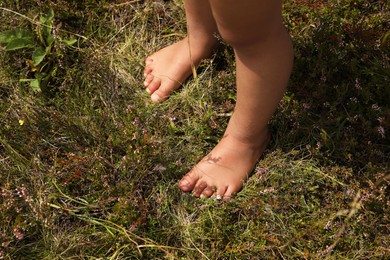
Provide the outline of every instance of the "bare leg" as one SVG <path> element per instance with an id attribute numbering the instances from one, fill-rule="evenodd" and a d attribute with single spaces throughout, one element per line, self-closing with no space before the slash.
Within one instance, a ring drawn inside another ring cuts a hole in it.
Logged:
<path id="1" fill-rule="evenodd" d="M 187 174 L 182 179 L 179 183 L 179 187 L 184 191 L 192 191 L 195 196 L 209 197 L 215 194 L 223 197 L 230 197 L 232 193 L 238 192 L 264 150 L 268 140 L 268 131 L 267 124 L 274 112 L 284 93 L 292 67 L 292 47 L 290 38 L 283 26 L 281 14 L 281 0 L 244 0 L 240 1 L 234 0 L 209 0 L 221 37 L 234 48 L 236 58 L 237 90 L 237 103 L 233 114 L 230 120 L 224 136 L 216 147 Z"/>
<path id="2" fill-rule="evenodd" d="M 153 102 L 164 100 L 186 80 L 192 73 L 192 67 L 198 65 L 201 60 L 208 57 L 215 46 L 217 41 L 214 35 L 217 31 L 217 29 L 208 0 L 185 0 L 184 5 L 186 12 L 187 26 L 188 34 L 186 38 L 155 53 L 150 56 L 146 59 L 146 66 L 144 72 L 145 80 L 144 84 L 147 91 L 151 94 L 151 98 Z"/>

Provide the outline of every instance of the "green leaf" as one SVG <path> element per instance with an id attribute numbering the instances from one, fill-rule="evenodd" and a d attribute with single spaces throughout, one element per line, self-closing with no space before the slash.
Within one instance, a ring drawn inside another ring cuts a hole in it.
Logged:
<path id="1" fill-rule="evenodd" d="M 39 73 L 41 72 L 38 72 L 34 74 L 35 78 L 41 81 L 43 79 L 48 76 L 47 73 L 43 72 Z"/>
<path id="2" fill-rule="evenodd" d="M 34 44 L 33 43 L 30 39 L 20 38 L 18 38 L 11 41 L 5 46 L 5 50 L 8 51 L 20 49 L 25 48 L 29 48 L 33 47 Z"/>
<path id="3" fill-rule="evenodd" d="M 50 46 L 51 47 L 55 40 L 54 36 L 52 34 L 48 34 L 46 38 L 47 47 L 48 46 Z"/>
<path id="4" fill-rule="evenodd" d="M 45 18 L 46 22 L 51 23 L 51 22 L 54 18 L 54 13 L 53 9 L 50 8 L 49 12 L 46 14 Z"/>
<path id="5" fill-rule="evenodd" d="M 33 65 L 36 66 L 40 64 L 44 59 L 46 55 L 46 53 L 41 47 L 35 49 L 32 55 Z"/>
<path id="6" fill-rule="evenodd" d="M 25 39 L 32 40 L 33 38 L 32 32 L 20 29 L 16 29 L 14 30 L 9 30 L 1 32 L 0 33 L 0 43 L 8 43 L 16 39 Z"/>
<path id="7" fill-rule="evenodd" d="M 52 22 L 54 18 L 54 12 L 51 8 L 47 14 L 40 17 L 41 29 L 43 35 L 40 36 L 42 36 L 41 40 L 43 40 L 44 39 L 47 45 L 51 45 L 54 41 L 54 37 L 50 34 L 52 34 L 53 27 Z"/>
<path id="8" fill-rule="evenodd" d="M 36 92 L 41 92 L 40 84 L 40 80 L 38 79 L 34 79 L 30 81 L 30 85 L 33 91 Z"/>
<path id="9" fill-rule="evenodd" d="M 43 40 L 45 40 L 48 45 L 49 36 L 50 37 L 54 37 L 50 34 L 52 33 L 52 28 L 54 28 L 50 25 L 47 25 L 43 24 L 42 27 L 41 31 L 42 31 Z"/>
<path id="10" fill-rule="evenodd" d="M 40 19 L 43 24 L 47 26 L 46 27 L 51 31 L 52 27 L 52 22 L 54 18 L 54 12 L 51 8 L 48 13 L 45 15 L 40 18 L 42 19 Z"/>
<path id="11" fill-rule="evenodd" d="M 77 40 L 75 39 L 71 39 L 67 40 L 63 39 L 62 41 L 65 45 L 70 46 L 71 46 L 77 42 Z"/>
<path id="12" fill-rule="evenodd" d="M 4 31 L 0 33 L 0 43 L 8 43 L 14 39 L 15 39 L 15 33 L 12 29 L 12 31 Z"/>
<path id="13" fill-rule="evenodd" d="M 47 14 L 41 16 L 40 18 L 40 22 L 43 24 L 50 25 L 52 20 L 54 19 L 54 11 L 51 9 L 50 9 Z"/>
<path id="14" fill-rule="evenodd" d="M 31 39 L 32 41 L 33 37 L 34 37 L 32 32 L 27 30 L 20 29 L 16 29 L 15 32 L 17 38 L 20 38 Z"/>
<path id="15" fill-rule="evenodd" d="M 27 82 L 31 83 L 29 84 L 33 91 L 36 92 L 41 92 L 40 81 L 40 79 L 21 79 L 18 81 L 23 82 Z"/>

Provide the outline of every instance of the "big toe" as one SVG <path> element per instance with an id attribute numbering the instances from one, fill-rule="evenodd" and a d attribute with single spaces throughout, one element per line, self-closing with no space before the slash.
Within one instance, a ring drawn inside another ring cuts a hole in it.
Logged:
<path id="1" fill-rule="evenodd" d="M 167 91 L 162 88 L 164 87 L 159 87 L 151 96 L 151 100 L 154 102 L 162 101 L 167 99 L 171 93 L 171 91 Z"/>
<path id="2" fill-rule="evenodd" d="M 153 77 L 153 79 L 148 83 L 147 88 L 148 93 L 152 94 L 153 93 L 159 88 L 161 84 L 161 80 L 157 77 Z M 146 84 L 146 82 L 143 83 Z"/>
<path id="3" fill-rule="evenodd" d="M 185 192 L 193 190 L 199 179 L 199 174 L 195 171 L 197 170 L 193 169 L 183 177 L 179 182 L 179 188 Z"/>

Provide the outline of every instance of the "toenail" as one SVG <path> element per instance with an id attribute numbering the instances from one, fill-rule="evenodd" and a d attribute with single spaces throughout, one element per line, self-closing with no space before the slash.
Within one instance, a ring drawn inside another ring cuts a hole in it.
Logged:
<path id="1" fill-rule="evenodd" d="M 158 102 L 162 100 L 157 94 L 155 94 L 151 96 L 151 100 L 154 102 Z"/>
<path id="2" fill-rule="evenodd" d="M 201 194 L 200 197 L 202 199 L 206 198 L 207 197 L 203 194 Z"/>
<path id="3" fill-rule="evenodd" d="M 180 186 L 188 186 L 189 184 L 189 182 L 185 180 L 184 180 L 180 182 Z"/>
<path id="4" fill-rule="evenodd" d="M 145 87 L 149 85 L 150 84 L 146 81 L 143 82 L 143 83 Z"/>
<path id="5" fill-rule="evenodd" d="M 151 91 L 147 88 L 146 87 L 146 92 L 150 94 L 151 94 Z"/>

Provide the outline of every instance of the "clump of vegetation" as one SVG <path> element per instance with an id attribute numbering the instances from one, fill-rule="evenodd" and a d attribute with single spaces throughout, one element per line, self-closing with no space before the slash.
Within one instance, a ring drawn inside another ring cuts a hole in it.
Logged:
<path id="1" fill-rule="evenodd" d="M 15 29 L 4 31 L 0 33 L 0 43 L 5 44 L 4 50 L 11 51 L 22 49 L 33 49 L 31 59 L 26 60 L 30 70 L 34 75 L 34 79 L 20 79 L 21 82 L 28 82 L 34 92 L 41 92 L 41 88 L 47 86 L 51 78 L 54 77 L 59 65 L 58 60 L 52 57 L 60 53 L 55 49 L 56 39 L 55 31 L 53 27 L 54 12 L 51 8 L 46 15 L 41 16 L 36 28 L 36 41 L 34 35 L 31 31 L 20 29 Z M 60 44 L 71 46 L 78 41 L 74 39 L 68 40 L 60 39 Z"/>
<path id="2" fill-rule="evenodd" d="M 271 123 L 274 139 L 249 180 L 235 199 L 228 201 L 201 200 L 181 192 L 175 183 L 219 141 L 234 105 L 234 62 L 231 49 L 224 45 L 217 56 L 202 63 L 196 79 L 191 79 L 165 103 L 152 104 L 142 85 L 143 62 L 146 55 L 185 36 L 185 19 L 180 1 L 56 1 L 7 0 L 0 3 L 0 123 L 0 259 L 50 259 L 69 258 L 154 259 L 158 258 L 213 259 L 271 259 L 276 258 L 329 259 L 346 259 L 389 258 L 388 218 L 389 114 L 389 36 L 388 7 L 386 1 L 321 1 L 292 0 L 285 3 L 284 18 L 294 42 L 296 58 L 289 89 Z"/>

